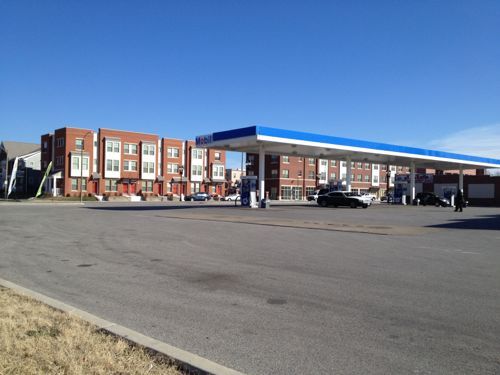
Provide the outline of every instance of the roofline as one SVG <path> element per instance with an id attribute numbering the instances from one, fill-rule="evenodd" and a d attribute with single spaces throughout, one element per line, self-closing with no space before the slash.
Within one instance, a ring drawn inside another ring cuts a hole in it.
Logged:
<path id="1" fill-rule="evenodd" d="M 132 131 L 115 129 L 107 128 L 99 128 L 98 131 L 104 130 L 120 132 L 133 133 L 145 135 L 156 136 L 154 137 L 162 138 L 157 134 L 142 132 Z"/>
<path id="2" fill-rule="evenodd" d="M 95 130 L 86 128 L 73 127 L 69 126 L 65 126 L 54 130 L 54 134 L 57 131 L 64 129 L 73 129 L 77 130 L 90 131 L 95 132 Z M 49 133 L 47 134 L 51 134 L 53 133 Z"/>

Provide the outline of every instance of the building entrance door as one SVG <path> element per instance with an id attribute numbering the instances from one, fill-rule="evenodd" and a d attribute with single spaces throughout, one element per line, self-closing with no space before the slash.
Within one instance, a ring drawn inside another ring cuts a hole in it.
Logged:
<path id="1" fill-rule="evenodd" d="M 136 184 L 128 184 L 128 187 L 129 195 L 135 195 L 136 193 Z"/>

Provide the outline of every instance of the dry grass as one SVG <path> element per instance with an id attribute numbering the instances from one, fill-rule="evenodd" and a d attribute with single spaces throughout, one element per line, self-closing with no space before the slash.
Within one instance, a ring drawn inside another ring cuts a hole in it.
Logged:
<path id="1" fill-rule="evenodd" d="M 66 313 L 58 311 L 27 297 L 16 294 L 10 290 L 0 287 L 0 374 L 113 374 L 117 375 L 134 374 L 182 374 L 164 360 L 150 356 L 144 349 L 129 345 L 127 341 L 96 331 L 95 327 Z"/>

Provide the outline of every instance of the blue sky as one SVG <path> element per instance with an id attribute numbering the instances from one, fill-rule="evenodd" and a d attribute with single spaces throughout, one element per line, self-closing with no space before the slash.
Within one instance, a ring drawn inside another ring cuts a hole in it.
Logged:
<path id="1" fill-rule="evenodd" d="M 0 0 L 0 140 L 38 142 L 40 135 L 66 125 L 94 129 L 101 127 L 156 133 L 164 137 L 193 138 L 199 134 L 258 124 L 274 127 L 495 157 L 500 157 L 500 1 L 323 1 L 42 1 Z M 233 155 L 228 166 L 239 166 L 239 155 Z"/>

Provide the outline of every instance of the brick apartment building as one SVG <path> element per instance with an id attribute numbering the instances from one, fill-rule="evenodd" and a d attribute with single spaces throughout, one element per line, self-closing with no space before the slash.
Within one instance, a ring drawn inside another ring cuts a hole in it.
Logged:
<path id="1" fill-rule="evenodd" d="M 44 172 L 52 160 L 53 168 L 44 190 L 52 195 L 75 196 L 80 194 L 80 189 L 84 194 L 114 196 L 112 195 L 143 196 L 177 194 L 189 194 L 200 191 L 224 195 L 226 186 L 224 175 L 226 158 L 224 151 L 196 148 L 195 142 L 163 138 L 153 134 L 107 129 L 100 129 L 96 132 L 92 130 L 65 127 L 41 136 L 41 158 L 42 168 Z"/>
<path id="2" fill-rule="evenodd" d="M 330 185 L 337 185 L 340 180 L 345 187 L 347 168 L 346 161 L 310 158 L 281 155 L 266 155 L 266 170 L 265 183 L 270 199 L 279 200 L 302 200 L 318 188 Z M 405 166 L 387 165 L 353 161 L 351 165 L 351 190 L 359 192 L 369 192 L 381 197 L 387 193 L 387 176 L 390 175 L 389 189 L 394 188 L 395 175 L 404 175 L 410 172 L 409 167 Z M 259 165 L 259 155 L 249 153 L 246 158 L 247 170 L 247 175 L 258 175 Z M 446 171 L 423 169 L 417 169 L 416 174 L 426 174 L 447 175 L 458 174 L 458 171 Z M 464 170 L 465 175 L 481 175 L 483 170 Z M 386 173 L 389 168 L 390 174 Z"/>

